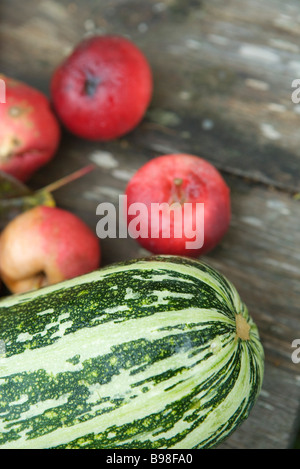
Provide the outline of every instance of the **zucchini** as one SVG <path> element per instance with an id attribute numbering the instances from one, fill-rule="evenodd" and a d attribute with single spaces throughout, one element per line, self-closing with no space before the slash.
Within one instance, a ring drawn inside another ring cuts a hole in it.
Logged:
<path id="1" fill-rule="evenodd" d="M 235 430 L 248 415 L 260 392 L 263 377 L 264 355 L 257 328 L 233 285 L 213 268 L 196 260 L 173 256 L 158 256 L 115 264 L 80 277 L 24 294 L 10 296 L 0 301 L 0 340 L 5 346 L 5 353 L 0 356 L 0 449 L 121 448 L 176 448 L 185 449 L 214 447 Z"/>

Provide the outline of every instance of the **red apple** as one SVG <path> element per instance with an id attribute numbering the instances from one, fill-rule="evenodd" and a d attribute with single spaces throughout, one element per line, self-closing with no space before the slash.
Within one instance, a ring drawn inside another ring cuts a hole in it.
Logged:
<path id="1" fill-rule="evenodd" d="M 97 269 L 100 263 L 100 247 L 98 238 L 83 221 L 73 214 L 65 210 L 54 207 L 38 206 L 19 215 L 6 226 L 0 235 L 0 275 L 3 281 L 12 293 L 18 293 L 36 289 L 78 276 Z"/>
<path id="2" fill-rule="evenodd" d="M 23 182 L 28 180 L 36 170 L 46 164 L 54 155 L 57 149 L 60 138 L 60 128 L 57 120 L 50 107 L 49 101 L 45 95 L 36 89 L 26 84 L 3 75 L 0 75 L 5 84 L 5 93 L 6 103 L 0 103 L 0 170 L 10 174 Z"/>
<path id="3" fill-rule="evenodd" d="M 66 128 L 77 136 L 91 140 L 107 141 L 121 136 L 132 130 L 142 119 L 151 99 L 152 93 L 152 76 L 150 67 L 143 53 L 130 41 L 123 37 L 113 36 L 95 36 L 82 41 L 71 54 L 54 72 L 51 83 L 51 93 L 54 106 L 59 117 Z"/>
<path id="4" fill-rule="evenodd" d="M 129 234 L 136 239 L 145 249 L 155 254 L 170 254 L 197 257 L 213 249 L 220 241 L 229 227 L 231 213 L 230 202 L 230 191 L 221 175 L 215 167 L 207 161 L 197 156 L 185 154 L 172 154 L 154 158 L 139 169 L 130 181 L 125 191 L 127 206 L 127 221 Z M 161 213 L 158 208 L 162 209 Z"/>

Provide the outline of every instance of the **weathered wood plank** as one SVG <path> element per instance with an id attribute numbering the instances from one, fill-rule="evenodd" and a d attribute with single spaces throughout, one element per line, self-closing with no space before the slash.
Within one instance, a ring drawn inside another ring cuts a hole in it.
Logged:
<path id="1" fill-rule="evenodd" d="M 2 70 L 20 76 L 48 93 L 50 72 L 83 36 L 95 33 L 117 33 L 129 35 L 147 54 L 154 72 L 155 90 L 147 128 L 135 137 L 155 152 L 168 148 L 203 154 L 225 170 L 233 171 L 238 170 L 249 177 L 295 191 L 299 191 L 299 105 L 292 103 L 292 81 L 300 75 L 298 30 L 299 5 L 296 0 L 285 2 L 270 0 L 259 1 L 232 0 L 225 5 L 219 0 L 183 2 L 179 0 L 165 0 L 160 2 L 128 0 L 124 3 L 114 0 L 99 2 L 40 1 L 36 0 L 21 3 L 15 0 L 4 0 L 1 5 L 3 20 L 0 27 L 1 51 L 0 66 Z"/>

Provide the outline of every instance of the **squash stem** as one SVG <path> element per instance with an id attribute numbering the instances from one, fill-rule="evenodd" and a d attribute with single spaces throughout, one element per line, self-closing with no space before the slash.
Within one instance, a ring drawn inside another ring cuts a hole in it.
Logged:
<path id="1" fill-rule="evenodd" d="M 250 340 L 250 326 L 247 322 L 247 321 L 241 314 L 237 314 L 235 318 L 236 322 L 236 339 L 239 338 L 243 340 Z"/>

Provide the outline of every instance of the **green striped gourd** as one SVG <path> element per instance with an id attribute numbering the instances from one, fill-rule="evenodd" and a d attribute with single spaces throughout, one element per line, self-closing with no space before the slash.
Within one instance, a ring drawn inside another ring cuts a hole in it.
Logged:
<path id="1" fill-rule="evenodd" d="M 6 351 L 0 358 L 0 449 L 51 448 L 174 448 L 185 449 L 214 447 L 230 434 L 248 415 L 261 389 L 264 357 L 257 329 L 233 285 L 211 267 L 195 260 L 170 256 L 159 256 L 113 265 L 68 281 L 33 292 L 7 297 L 0 302 L 0 340 Z"/>

